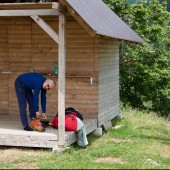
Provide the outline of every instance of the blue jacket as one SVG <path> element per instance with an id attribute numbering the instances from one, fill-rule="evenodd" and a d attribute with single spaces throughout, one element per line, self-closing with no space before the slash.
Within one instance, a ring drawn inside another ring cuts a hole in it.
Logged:
<path id="1" fill-rule="evenodd" d="M 41 90 L 41 104 L 42 112 L 45 113 L 46 111 L 46 89 L 43 89 L 43 83 L 45 82 L 46 78 L 41 75 L 41 74 L 33 72 L 29 72 L 31 73 L 26 73 L 19 76 L 19 78 L 23 84 L 24 88 L 34 90 L 33 95 L 33 99 L 35 112 L 39 111 L 39 94 Z"/>

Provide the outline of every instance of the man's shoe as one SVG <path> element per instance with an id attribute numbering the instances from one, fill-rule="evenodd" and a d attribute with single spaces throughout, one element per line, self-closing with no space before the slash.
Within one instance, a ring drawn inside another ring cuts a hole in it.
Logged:
<path id="1" fill-rule="evenodd" d="M 45 127 L 44 129 L 40 121 L 40 119 L 35 118 L 31 120 L 30 125 L 30 126 L 34 131 L 43 132 L 45 131 Z"/>
<path id="2" fill-rule="evenodd" d="M 33 129 L 28 126 L 25 126 L 24 129 L 26 131 L 33 131 Z"/>

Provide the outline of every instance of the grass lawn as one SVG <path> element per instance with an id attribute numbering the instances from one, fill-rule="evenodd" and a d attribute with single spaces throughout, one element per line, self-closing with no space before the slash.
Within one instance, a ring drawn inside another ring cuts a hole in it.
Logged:
<path id="1" fill-rule="evenodd" d="M 89 144 L 86 149 L 79 148 L 76 144 L 71 145 L 68 149 L 61 153 L 52 153 L 51 149 L 28 148 L 14 147 L 0 147 L 0 169 L 170 169 L 170 121 L 164 119 L 160 117 L 158 117 L 153 113 L 149 114 L 128 109 L 129 110 L 122 110 L 121 114 L 124 116 L 121 120 L 117 121 L 114 127 L 106 131 L 101 137 L 97 137 L 92 134 L 88 135 Z"/>

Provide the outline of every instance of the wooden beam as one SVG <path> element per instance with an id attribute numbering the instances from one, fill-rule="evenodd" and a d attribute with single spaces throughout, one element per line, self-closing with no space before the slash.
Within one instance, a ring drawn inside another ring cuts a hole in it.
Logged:
<path id="1" fill-rule="evenodd" d="M 62 148 L 65 147 L 65 66 L 66 60 L 65 62 L 66 56 L 66 21 L 66 16 L 64 12 L 60 15 L 59 16 L 59 51 L 59 67 L 58 84 L 58 105 L 59 123 L 59 128 L 58 126 L 59 134 L 59 143 L 58 147 Z"/>
<path id="2" fill-rule="evenodd" d="M 62 9 L 60 8 L 64 6 L 57 2 L 52 2 L 52 9 L 59 9 L 57 10 Z"/>
<path id="3" fill-rule="evenodd" d="M 39 2 L 41 3 L 35 2 L 27 2 L 21 3 L 23 2 L 19 2 L 17 3 L 0 3 L 0 5 L 1 5 L 5 6 L 3 5 L 12 6 L 10 5 L 14 6 L 19 5 L 19 6 L 28 5 L 26 6 L 31 5 L 40 5 L 53 4 L 50 2 Z M 56 1 L 55 3 L 57 3 Z"/>
<path id="4" fill-rule="evenodd" d="M 55 9 L 29 9 L 27 10 L 0 10 L 0 16 L 25 16 L 36 15 L 43 16 L 41 15 L 46 16 L 44 15 L 52 16 L 50 15 L 54 16 L 59 15 L 59 11 Z"/>
<path id="5" fill-rule="evenodd" d="M 59 43 L 59 38 L 57 33 L 47 24 L 44 20 L 37 16 L 30 16 L 45 32 L 56 42 Z"/>
<path id="6" fill-rule="evenodd" d="M 27 3 L 23 2 L 25 3 L 0 3 L 0 9 L 9 9 L 7 10 L 14 9 L 18 9 L 16 10 L 23 9 L 21 10 L 26 9 L 51 9 L 52 7 L 52 3 L 55 3 L 56 8 L 54 9 L 59 9 L 59 2 L 38 2 L 40 3 L 36 2 Z"/>
<path id="7" fill-rule="evenodd" d="M 90 26 L 82 19 L 79 15 L 66 1 L 67 0 L 59 0 L 62 5 L 65 6 L 66 6 L 67 9 L 70 15 L 72 15 L 78 22 L 93 38 L 96 34 Z M 54 5 L 52 5 L 52 8 L 54 8 Z"/>

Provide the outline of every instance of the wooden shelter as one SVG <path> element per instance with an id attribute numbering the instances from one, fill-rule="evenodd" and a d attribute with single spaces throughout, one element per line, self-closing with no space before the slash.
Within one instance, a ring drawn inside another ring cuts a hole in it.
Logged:
<path id="1" fill-rule="evenodd" d="M 0 97 L 0 145 L 38 147 L 51 148 L 60 147 L 64 147 L 73 143 L 77 140 L 74 132 L 65 132 L 64 112 L 66 107 L 73 107 L 83 114 L 85 126 L 88 134 L 92 132 L 114 118 L 119 114 L 119 41 L 124 40 L 143 43 L 143 40 L 132 30 L 101 1 L 97 0 L 59 0 L 59 2 L 41 3 L 0 3 L 0 10 L 0 76 L 1 80 Z M 14 87 L 14 81 L 18 75 L 30 71 L 35 71 L 58 82 L 56 89 L 47 92 L 47 115 L 49 120 L 55 116 L 58 111 L 59 114 L 59 130 L 48 128 L 45 133 L 23 131 L 19 116 L 18 105 Z M 59 68 L 59 76 L 53 75 L 54 64 L 57 60 Z"/>

